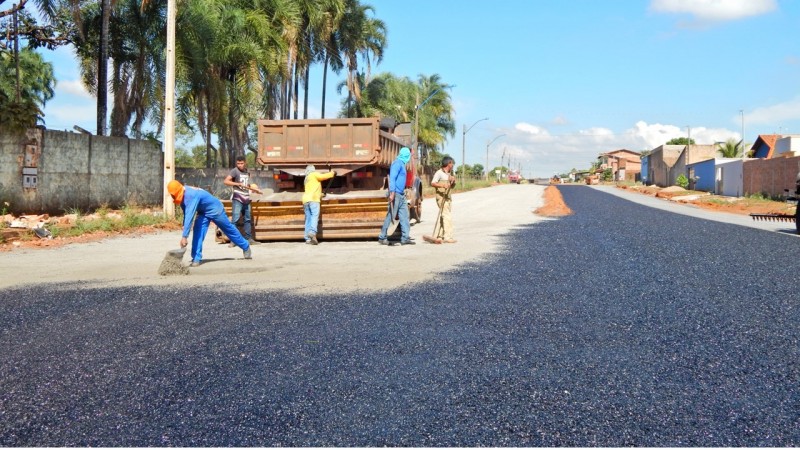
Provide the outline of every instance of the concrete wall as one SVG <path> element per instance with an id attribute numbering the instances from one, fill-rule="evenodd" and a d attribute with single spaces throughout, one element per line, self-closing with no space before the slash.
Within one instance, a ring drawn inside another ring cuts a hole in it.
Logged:
<path id="1" fill-rule="evenodd" d="M 709 192 L 715 192 L 715 161 L 714 159 L 691 164 L 688 166 L 690 182 L 690 187 L 694 190 Z M 693 187 L 692 185 L 691 177 L 697 177 Z"/>
<path id="2" fill-rule="evenodd" d="M 744 164 L 743 177 L 744 195 L 763 194 L 775 197 L 785 195 L 784 189 L 789 189 L 790 193 L 794 192 L 798 175 L 800 171 L 800 156 L 794 157 L 782 157 L 767 159 L 756 159 L 746 160 Z"/>
<path id="3" fill-rule="evenodd" d="M 800 136 L 794 135 L 789 135 L 780 138 L 776 140 L 773 154 L 773 158 L 777 157 L 786 156 L 785 154 L 788 152 L 800 152 Z"/>
<path id="4" fill-rule="evenodd" d="M 224 185 L 223 182 L 232 169 L 198 169 L 176 168 L 176 179 L 186 185 L 199 187 L 222 199 L 229 199 L 232 192 L 230 187 Z M 248 168 L 251 178 L 251 183 L 255 183 L 266 193 L 275 189 L 275 184 L 272 170 Z"/>
<path id="5" fill-rule="evenodd" d="M 673 167 L 686 146 L 678 145 L 663 145 L 654 149 L 650 155 L 648 167 L 648 177 L 649 181 L 658 186 L 665 187 L 673 185 L 677 174 L 674 174 Z"/>
<path id="6" fill-rule="evenodd" d="M 44 213 L 59 214 L 72 209 L 90 211 L 101 206 L 118 207 L 128 204 L 151 205 L 160 205 L 162 200 L 163 169 L 162 152 L 158 143 L 115 137 L 104 137 L 60 131 L 37 129 L 30 129 L 24 136 L 0 135 L 0 207 L 7 201 L 9 211 L 19 214 L 23 213 L 32 214 Z"/>
<path id="7" fill-rule="evenodd" d="M 725 196 L 736 197 L 744 196 L 742 187 L 743 173 L 743 160 L 739 159 L 720 161 L 716 166 L 716 194 Z"/>

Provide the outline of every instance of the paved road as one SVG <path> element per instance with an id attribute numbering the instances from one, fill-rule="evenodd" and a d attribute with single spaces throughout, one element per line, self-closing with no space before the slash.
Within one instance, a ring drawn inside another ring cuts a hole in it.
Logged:
<path id="1" fill-rule="evenodd" d="M 136 287 L 87 289 L 77 285 L 60 290 L 6 289 L 0 296 L 0 446 L 772 446 L 800 446 L 800 307 L 797 292 L 798 237 L 665 212 L 580 185 L 559 187 L 575 214 L 562 219 L 541 221 L 507 232 L 498 255 L 448 271 L 441 281 L 373 294 L 300 296 L 289 292 L 211 293 L 195 288 Z"/>

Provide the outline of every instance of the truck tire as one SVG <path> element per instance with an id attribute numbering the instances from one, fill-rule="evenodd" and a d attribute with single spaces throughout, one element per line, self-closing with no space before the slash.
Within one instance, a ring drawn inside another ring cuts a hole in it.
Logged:
<path id="1" fill-rule="evenodd" d="M 413 189 L 414 198 L 409 204 L 409 211 L 411 220 L 416 220 L 416 223 L 420 223 L 422 215 L 422 202 L 423 198 L 422 191 L 422 184 L 421 179 L 417 178 L 414 183 Z"/>
<path id="2" fill-rule="evenodd" d="M 796 231 L 799 236 L 800 234 L 800 202 L 799 202 L 796 208 L 795 220 L 796 226 Z"/>

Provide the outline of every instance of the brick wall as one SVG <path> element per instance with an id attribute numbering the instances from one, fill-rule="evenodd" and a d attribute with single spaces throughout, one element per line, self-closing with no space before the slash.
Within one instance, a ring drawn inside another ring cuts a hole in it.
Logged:
<path id="1" fill-rule="evenodd" d="M 771 196 L 781 196 L 785 194 L 784 190 L 788 189 L 792 192 L 794 192 L 797 177 L 800 170 L 800 157 L 779 157 L 770 159 L 760 159 L 746 160 L 744 163 L 743 173 L 744 195 L 763 194 Z"/>

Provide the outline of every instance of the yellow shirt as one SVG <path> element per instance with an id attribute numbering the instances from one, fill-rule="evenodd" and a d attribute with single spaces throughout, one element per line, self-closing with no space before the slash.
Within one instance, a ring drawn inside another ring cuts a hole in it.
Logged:
<path id="1" fill-rule="evenodd" d="M 334 176 L 334 172 L 331 171 L 324 174 L 317 172 L 313 172 L 306 176 L 304 184 L 305 190 L 302 199 L 303 204 L 313 201 L 314 202 L 321 202 L 322 190 L 321 181 L 329 179 Z"/>

